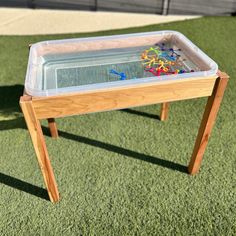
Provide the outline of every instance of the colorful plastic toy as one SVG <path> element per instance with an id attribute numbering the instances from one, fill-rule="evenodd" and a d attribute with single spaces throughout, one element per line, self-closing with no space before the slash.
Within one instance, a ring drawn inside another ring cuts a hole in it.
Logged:
<path id="1" fill-rule="evenodd" d="M 120 72 L 120 73 L 113 69 L 112 70 L 111 68 L 110 73 L 113 74 L 120 76 L 119 80 L 120 79 L 121 80 L 125 80 L 127 77 L 125 73 L 124 72 Z"/>
<path id="2" fill-rule="evenodd" d="M 181 51 L 181 49 L 166 48 L 165 43 L 160 43 L 162 44 L 158 44 L 154 45 L 157 47 L 151 47 L 147 49 L 141 54 L 141 58 L 143 66 L 144 66 L 144 70 L 149 72 L 156 76 L 159 76 L 163 74 L 169 75 L 172 74 L 180 74 L 188 72 L 183 68 L 180 67 L 181 63 L 178 67 L 178 62 L 186 60 L 182 58 L 180 59 L 181 55 L 177 53 Z"/>

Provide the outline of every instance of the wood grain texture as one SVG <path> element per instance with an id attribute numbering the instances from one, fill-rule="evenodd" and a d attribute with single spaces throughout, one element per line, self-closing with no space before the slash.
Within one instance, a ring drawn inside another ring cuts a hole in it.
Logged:
<path id="1" fill-rule="evenodd" d="M 46 119 L 48 120 L 48 127 L 49 125 L 50 133 L 52 138 L 58 138 L 59 134 L 58 136 L 58 131 L 56 123 L 54 118 L 50 118 Z"/>
<path id="2" fill-rule="evenodd" d="M 213 88 L 216 77 L 205 78 L 200 78 L 184 80 L 168 81 L 161 83 L 144 84 L 136 86 L 128 86 L 121 88 L 115 88 L 107 90 L 102 90 L 57 96 L 45 97 L 40 98 L 38 97 L 34 97 L 32 102 L 36 115 L 38 119 L 45 119 L 53 117 L 57 118 L 58 117 L 104 111 L 153 104 L 194 98 L 208 96 L 212 95 Z"/>
<path id="3" fill-rule="evenodd" d="M 193 175 L 194 174 L 196 174 L 199 170 L 205 150 L 212 130 L 222 99 L 226 88 L 229 77 L 226 73 L 223 73 L 219 71 L 219 74 L 218 72 L 219 77 L 216 81 L 212 95 L 208 98 L 208 99 L 203 117 L 201 123 L 198 133 L 191 159 L 188 168 L 189 173 Z"/>
<path id="4" fill-rule="evenodd" d="M 165 102 L 167 103 L 162 103 L 161 106 L 160 120 L 163 121 L 167 120 L 168 117 L 169 103 Z"/>
<path id="5" fill-rule="evenodd" d="M 57 202 L 59 199 L 59 194 L 52 167 L 50 161 L 43 134 L 39 120 L 37 118 L 32 105 L 31 97 L 27 96 L 22 96 L 20 99 L 20 105 L 22 109 L 27 126 L 29 131 L 34 148 L 38 161 L 48 192 L 50 200 L 53 202 Z"/>

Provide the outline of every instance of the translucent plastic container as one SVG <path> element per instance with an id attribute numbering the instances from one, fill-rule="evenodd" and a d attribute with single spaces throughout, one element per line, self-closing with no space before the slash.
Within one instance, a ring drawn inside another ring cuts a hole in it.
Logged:
<path id="1" fill-rule="evenodd" d="M 156 82 L 161 83 L 168 80 L 183 80 L 187 78 L 201 77 L 204 78 L 209 76 L 216 75 L 218 68 L 217 64 L 204 53 L 181 33 L 174 31 L 160 31 L 154 32 L 120 35 L 111 36 L 45 41 L 31 45 L 25 84 L 25 88 L 27 93 L 33 96 L 48 96 L 65 94 L 91 90 L 106 89 L 146 83 Z"/>

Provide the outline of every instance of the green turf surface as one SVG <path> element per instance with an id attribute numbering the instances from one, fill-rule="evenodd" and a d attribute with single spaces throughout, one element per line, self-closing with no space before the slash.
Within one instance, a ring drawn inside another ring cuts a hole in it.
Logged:
<path id="1" fill-rule="evenodd" d="M 22 37 L 0 36 L 0 203 L 0 235 L 236 235 L 236 229 L 236 72 L 236 17 L 208 17 L 188 21 L 106 32 L 50 36 L 26 36 Z M 49 137 L 45 122 L 43 122 L 45 136 L 61 195 L 61 201 L 57 204 L 50 203 L 48 199 L 32 145 L 18 103 L 19 96 L 22 94 L 28 54 L 27 45 L 41 40 L 159 30 L 167 29 L 180 31 L 193 41 L 219 64 L 220 68 L 228 73 L 231 77 L 204 159 L 200 173 L 195 176 L 188 176 L 185 167 L 189 161 L 206 99 L 197 99 L 172 103 L 168 122 L 160 122 L 157 117 L 161 106 L 155 105 L 120 111 L 116 111 L 64 118 L 57 120 L 61 138 L 54 140 Z"/>

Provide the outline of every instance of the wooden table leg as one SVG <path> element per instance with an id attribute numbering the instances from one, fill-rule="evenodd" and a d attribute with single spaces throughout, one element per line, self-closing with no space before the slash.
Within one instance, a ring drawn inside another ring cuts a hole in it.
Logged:
<path id="1" fill-rule="evenodd" d="M 160 120 L 163 121 L 167 120 L 168 117 L 169 103 L 165 102 L 167 103 L 162 103 L 161 105 L 161 109 Z"/>
<path id="2" fill-rule="evenodd" d="M 48 124 L 50 131 L 52 139 L 53 138 L 58 138 L 58 132 L 56 123 L 54 118 L 50 118 L 46 120 L 48 120 Z"/>
<path id="3" fill-rule="evenodd" d="M 49 197 L 52 202 L 56 202 L 59 201 L 59 194 L 52 167 L 50 161 L 45 141 L 40 123 L 35 114 L 34 109 L 32 105 L 31 97 L 29 96 L 22 96 L 20 99 L 20 103 L 24 116 L 32 141 L 37 157 L 40 168 L 48 191 Z"/>
<path id="4" fill-rule="evenodd" d="M 212 129 L 220 106 L 229 77 L 226 73 L 223 73 L 219 71 L 218 73 L 219 77 L 217 79 L 215 83 L 214 89 L 212 94 L 208 99 L 203 117 L 201 123 L 198 133 L 191 159 L 188 168 L 189 173 L 193 175 L 194 174 L 196 174 L 199 170 L 204 153 L 209 139 L 210 135 Z"/>

